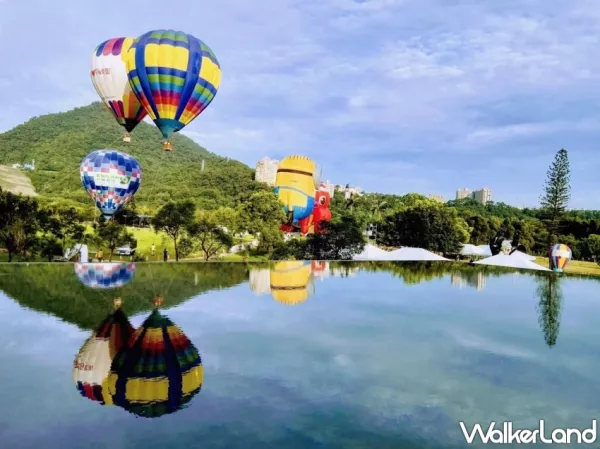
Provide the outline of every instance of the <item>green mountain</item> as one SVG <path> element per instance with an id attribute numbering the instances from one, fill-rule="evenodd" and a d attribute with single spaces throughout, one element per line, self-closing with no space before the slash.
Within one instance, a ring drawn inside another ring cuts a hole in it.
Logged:
<path id="1" fill-rule="evenodd" d="M 221 157 L 208 151 L 183 135 L 176 134 L 172 140 L 175 149 L 171 152 L 162 151 L 162 136 L 155 126 L 142 122 L 133 132 L 131 142 L 127 144 L 121 140 L 124 131 L 100 102 L 66 112 L 36 117 L 0 135 L 0 164 L 28 163 L 35 159 L 35 171 L 24 172 L 29 176 L 37 193 L 46 198 L 66 199 L 89 205 L 91 201 L 81 186 L 79 167 L 83 158 L 95 149 L 112 148 L 126 152 L 138 160 L 143 170 L 142 184 L 135 197 L 137 206 L 146 206 L 153 210 L 170 200 L 193 199 L 201 208 L 211 208 L 219 205 L 234 206 L 254 191 L 264 188 L 262 184 L 253 181 L 253 170 L 240 162 Z"/>

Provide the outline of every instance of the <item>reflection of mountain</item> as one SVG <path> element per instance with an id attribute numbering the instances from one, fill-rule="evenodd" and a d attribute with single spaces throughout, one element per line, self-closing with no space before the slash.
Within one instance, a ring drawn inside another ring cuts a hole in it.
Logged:
<path id="1" fill-rule="evenodd" d="M 561 314 L 563 297 L 560 285 L 560 279 L 554 275 L 539 276 L 538 283 L 536 292 L 539 299 L 538 306 L 539 315 L 538 320 L 543 331 L 546 344 L 551 347 L 556 344 L 559 332 Z"/>
<path id="2" fill-rule="evenodd" d="M 483 290 L 485 288 L 487 281 L 487 275 L 481 271 L 475 271 L 477 272 L 460 273 L 462 272 L 451 273 L 451 283 L 454 287 L 459 288 L 463 288 L 467 286 L 474 288 L 479 291 Z"/>
<path id="3" fill-rule="evenodd" d="M 123 311 L 129 315 L 150 310 L 152 298 L 158 294 L 164 295 L 166 307 L 173 306 L 191 297 L 211 290 L 231 287 L 248 280 L 248 270 L 246 264 L 236 263 L 212 263 L 192 264 L 181 263 L 177 264 L 136 264 L 136 274 L 130 282 L 118 288 L 110 289 L 89 289 L 77 277 L 72 264 L 0 265 L 0 289 L 23 306 L 54 315 L 83 329 L 92 330 L 112 309 L 113 299 L 118 296 L 124 299 Z"/>

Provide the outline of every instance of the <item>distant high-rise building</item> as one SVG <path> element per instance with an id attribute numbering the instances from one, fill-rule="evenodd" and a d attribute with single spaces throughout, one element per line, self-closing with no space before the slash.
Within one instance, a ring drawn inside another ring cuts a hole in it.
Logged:
<path id="1" fill-rule="evenodd" d="M 321 182 L 320 189 L 328 192 L 331 198 L 333 198 L 335 190 L 335 184 L 330 182 L 328 179 L 327 181 L 323 182 Z"/>
<path id="2" fill-rule="evenodd" d="M 487 188 L 483 188 L 481 189 L 473 192 L 472 194 L 472 198 L 476 201 L 482 204 L 487 204 L 487 203 L 492 201 L 492 193 L 491 189 Z"/>
<path id="3" fill-rule="evenodd" d="M 266 157 L 257 162 L 256 167 L 255 179 L 256 181 L 265 183 L 270 186 L 273 186 L 275 183 L 279 161 L 275 160 Z"/>
<path id="4" fill-rule="evenodd" d="M 472 193 L 470 189 L 464 188 L 457 190 L 456 195 L 456 200 L 459 200 L 472 197 Z"/>
<path id="5" fill-rule="evenodd" d="M 442 195 L 436 194 L 430 194 L 428 198 L 442 203 L 445 203 L 445 200 Z"/>

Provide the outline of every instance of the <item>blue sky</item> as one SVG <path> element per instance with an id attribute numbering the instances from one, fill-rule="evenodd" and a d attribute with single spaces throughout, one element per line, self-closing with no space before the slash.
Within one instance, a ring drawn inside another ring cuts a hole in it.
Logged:
<path id="1" fill-rule="evenodd" d="M 2 105 L 0 131 L 7 130 L 35 115 L 66 110 L 98 100 L 88 75 L 90 54 L 97 44 L 108 38 L 123 35 L 136 36 L 151 29 L 168 28 L 186 31 L 205 41 L 216 53 L 224 74 L 218 95 L 206 111 L 184 130 L 187 135 L 212 151 L 253 165 L 263 156 L 278 158 L 298 153 L 313 157 L 323 168 L 323 178 L 386 193 L 440 193 L 450 200 L 458 187 L 492 188 L 494 200 L 517 205 L 535 205 L 541 192 L 547 168 L 558 148 L 569 149 L 572 172 L 572 208 L 600 208 L 600 187 L 597 174 L 600 134 L 599 43 L 600 9 L 594 0 L 499 0 L 478 2 L 471 0 L 264 0 L 260 2 L 225 0 L 207 2 L 139 0 L 97 2 L 62 0 L 0 0 L 0 45 Z"/>

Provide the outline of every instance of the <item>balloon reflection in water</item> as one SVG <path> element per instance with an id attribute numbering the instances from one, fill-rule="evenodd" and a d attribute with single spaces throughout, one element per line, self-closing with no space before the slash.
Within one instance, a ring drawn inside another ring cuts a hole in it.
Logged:
<path id="1" fill-rule="evenodd" d="M 75 263 L 75 271 L 78 279 L 88 287 L 93 288 L 98 288 L 107 289 L 120 287 L 131 281 L 136 271 L 136 265 L 133 263 Z"/>
<path id="2" fill-rule="evenodd" d="M 162 303 L 162 298 L 156 298 L 154 310 L 130 339 L 128 345 L 114 358 L 107 384 L 115 404 L 138 416 L 152 418 L 175 412 L 188 403 L 201 389 L 203 378 L 203 369 L 200 356 L 197 350 L 181 330 L 168 318 L 159 312 L 158 308 Z"/>
<path id="3" fill-rule="evenodd" d="M 73 380 L 81 395 L 102 404 L 112 404 L 112 397 L 106 392 L 105 383 L 109 373 L 112 361 L 115 356 L 129 340 L 134 330 L 127 317 L 121 309 L 121 299 L 116 299 L 115 304 L 115 311 L 107 316 L 104 320 L 86 341 L 80 350 L 74 362 L 73 375 Z"/>
<path id="4" fill-rule="evenodd" d="M 310 262 L 304 261 L 287 261 L 277 263 L 271 268 L 270 277 L 270 287 L 273 298 L 280 303 L 288 305 L 295 305 L 303 302 L 314 293 L 314 286 L 312 282 L 312 274 Z"/>

